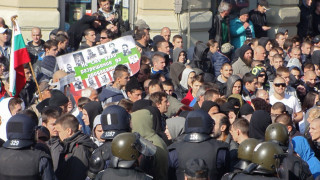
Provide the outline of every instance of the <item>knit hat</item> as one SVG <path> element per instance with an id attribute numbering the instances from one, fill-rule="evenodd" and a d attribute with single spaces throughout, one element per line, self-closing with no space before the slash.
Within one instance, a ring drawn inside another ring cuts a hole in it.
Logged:
<path id="1" fill-rule="evenodd" d="M 233 47 L 230 43 L 224 43 L 221 47 L 221 51 L 223 54 L 227 54 L 234 49 L 234 45 Z"/>
<path id="2" fill-rule="evenodd" d="M 242 46 L 241 46 L 239 54 L 239 57 L 243 60 L 244 55 L 248 50 L 252 50 L 251 47 L 245 44 Z"/>
<path id="3" fill-rule="evenodd" d="M 141 19 L 139 19 L 135 22 L 135 26 L 137 26 L 139 30 L 141 30 L 145 29 L 150 30 L 149 24 L 148 26 L 145 21 Z"/>
<path id="4" fill-rule="evenodd" d="M 265 69 L 261 67 L 257 66 L 256 66 L 251 70 L 251 74 L 256 75 L 254 76 L 259 76 L 261 72 L 265 72 Z"/>
<path id="5" fill-rule="evenodd" d="M 246 14 L 249 14 L 249 10 L 246 8 L 242 8 L 240 11 L 239 16 Z"/>
<path id="6" fill-rule="evenodd" d="M 67 104 L 69 100 L 60 90 L 52 90 L 51 93 L 51 97 L 49 101 L 49 105 L 52 106 L 57 106 L 57 107 Z"/>
<path id="7" fill-rule="evenodd" d="M 209 112 L 211 108 L 215 106 L 218 107 L 219 110 L 219 106 L 216 102 L 210 101 L 204 101 L 202 104 L 201 109 L 202 109 L 207 112 Z"/>
<path id="8" fill-rule="evenodd" d="M 244 104 L 240 109 L 240 111 L 239 111 L 241 116 L 244 115 L 248 115 L 253 113 L 254 111 L 254 110 L 251 105 L 250 105 L 248 103 Z"/>

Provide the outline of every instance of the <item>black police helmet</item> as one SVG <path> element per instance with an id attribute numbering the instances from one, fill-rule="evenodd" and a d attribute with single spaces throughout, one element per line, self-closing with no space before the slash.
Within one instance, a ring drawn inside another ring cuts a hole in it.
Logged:
<path id="1" fill-rule="evenodd" d="M 7 135 L 8 140 L 3 144 L 3 147 L 13 149 L 18 149 L 30 146 L 34 144 L 35 134 L 35 129 L 37 125 L 35 121 L 33 119 L 26 115 L 22 114 L 18 114 L 13 116 L 9 119 L 9 120 L 6 127 Z"/>
<path id="2" fill-rule="evenodd" d="M 186 118 L 185 125 L 185 133 L 197 133 L 208 134 L 212 133 L 214 122 L 214 121 L 204 110 L 200 109 L 198 110 L 197 110 L 189 112 Z"/>
<path id="3" fill-rule="evenodd" d="M 122 107 L 117 105 L 113 105 L 108 107 L 102 112 L 101 117 L 101 122 L 102 128 L 104 132 L 101 137 L 103 139 L 112 139 L 117 135 L 124 132 L 129 132 L 130 130 L 130 114 Z"/>

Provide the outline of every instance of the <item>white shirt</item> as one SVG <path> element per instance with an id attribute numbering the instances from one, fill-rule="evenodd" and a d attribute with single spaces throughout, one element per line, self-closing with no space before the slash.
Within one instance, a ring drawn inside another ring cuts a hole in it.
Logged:
<path id="1" fill-rule="evenodd" d="M 286 94 L 285 93 L 285 97 L 282 100 L 276 99 L 274 95 L 271 95 L 270 98 L 270 104 L 272 105 L 276 103 L 277 102 L 281 102 L 292 110 L 292 114 L 295 113 L 300 112 L 301 110 L 301 106 L 296 97 Z"/>

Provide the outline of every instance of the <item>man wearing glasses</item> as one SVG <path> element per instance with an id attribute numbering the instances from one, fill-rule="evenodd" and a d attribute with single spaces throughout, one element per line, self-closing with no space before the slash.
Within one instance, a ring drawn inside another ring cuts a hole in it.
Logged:
<path id="1" fill-rule="evenodd" d="M 271 27 L 267 26 L 266 18 L 266 14 L 265 14 L 269 7 L 267 0 L 259 0 L 257 8 L 250 11 L 249 14 L 249 18 L 252 23 L 253 23 L 255 32 L 256 38 L 264 37 L 268 37 L 267 32 L 267 31 L 271 29 Z"/>
<path id="2" fill-rule="evenodd" d="M 286 80 L 281 77 L 276 77 L 273 83 L 274 91 L 273 95 L 270 96 L 270 104 L 274 104 L 277 102 L 281 102 L 288 108 L 287 112 L 292 112 L 292 117 L 294 122 L 297 123 L 302 120 L 303 114 L 301 110 L 301 106 L 299 103 L 297 98 L 288 94 L 285 93 L 286 86 L 287 86 L 285 81 Z"/>

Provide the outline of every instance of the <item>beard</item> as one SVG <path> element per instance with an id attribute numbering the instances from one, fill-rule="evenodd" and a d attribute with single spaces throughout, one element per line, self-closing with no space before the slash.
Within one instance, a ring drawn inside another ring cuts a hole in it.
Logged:
<path id="1" fill-rule="evenodd" d="M 251 58 L 247 58 L 243 57 L 243 59 L 242 59 L 245 64 L 250 67 L 251 67 L 251 65 L 253 61 L 253 59 Z"/>

